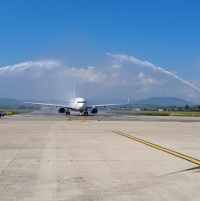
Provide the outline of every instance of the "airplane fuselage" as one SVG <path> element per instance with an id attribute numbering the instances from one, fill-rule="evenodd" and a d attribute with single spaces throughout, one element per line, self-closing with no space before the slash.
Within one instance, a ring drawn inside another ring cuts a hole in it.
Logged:
<path id="1" fill-rule="evenodd" d="M 73 98 L 70 102 L 70 106 L 72 110 L 77 111 L 83 112 L 86 108 L 86 103 L 85 99 L 81 98 Z"/>

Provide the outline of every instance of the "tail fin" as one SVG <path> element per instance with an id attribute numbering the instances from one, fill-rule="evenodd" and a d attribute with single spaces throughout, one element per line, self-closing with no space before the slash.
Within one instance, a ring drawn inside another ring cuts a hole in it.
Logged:
<path id="1" fill-rule="evenodd" d="M 126 104 L 129 104 L 129 96 L 127 102 Z"/>

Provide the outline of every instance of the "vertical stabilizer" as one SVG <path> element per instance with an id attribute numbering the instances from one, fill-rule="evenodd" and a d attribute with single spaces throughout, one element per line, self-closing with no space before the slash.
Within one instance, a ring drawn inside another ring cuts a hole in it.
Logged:
<path id="1" fill-rule="evenodd" d="M 127 102 L 126 104 L 129 104 L 129 96 Z"/>

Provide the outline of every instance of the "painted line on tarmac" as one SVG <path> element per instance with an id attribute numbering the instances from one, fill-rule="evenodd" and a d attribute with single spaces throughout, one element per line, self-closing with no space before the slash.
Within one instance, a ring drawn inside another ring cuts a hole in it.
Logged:
<path id="1" fill-rule="evenodd" d="M 81 116 L 76 120 L 71 120 L 69 121 L 76 122 L 95 122 L 99 120 L 88 120 L 83 118 L 83 116 Z"/>
<path id="2" fill-rule="evenodd" d="M 83 116 L 81 116 L 77 119 L 80 121 L 83 120 Z"/>
<path id="3" fill-rule="evenodd" d="M 149 146 L 165 152 L 173 155 L 186 160 L 193 163 L 200 165 L 200 160 L 187 156 L 172 150 L 165 148 L 155 144 L 149 142 L 138 138 L 132 136 L 118 131 L 114 130 L 111 131 L 115 133 L 131 139 L 147 145 Z"/>
<path id="4" fill-rule="evenodd" d="M 74 122 L 96 122 L 101 120 L 95 120 L 97 119 L 94 120 L 90 119 L 92 120 L 88 119 L 84 119 L 83 116 L 79 116 L 81 117 L 78 117 L 78 119 L 73 119 L 69 118 L 69 121 Z"/>
<path id="5" fill-rule="evenodd" d="M 100 120 L 98 120 L 69 120 L 72 122 L 96 122 Z"/>

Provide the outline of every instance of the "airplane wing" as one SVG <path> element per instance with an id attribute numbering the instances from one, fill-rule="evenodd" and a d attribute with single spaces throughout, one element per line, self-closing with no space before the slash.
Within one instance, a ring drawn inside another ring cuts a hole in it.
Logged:
<path id="1" fill-rule="evenodd" d="M 71 107 L 69 106 L 57 104 L 43 103 L 27 102 L 23 102 L 23 103 L 32 104 L 43 105 L 47 106 L 51 106 L 60 107 L 67 108 L 71 109 Z"/>
<path id="2" fill-rule="evenodd" d="M 87 106 L 88 110 L 90 108 L 96 107 L 96 108 L 100 107 L 113 106 L 125 105 L 129 104 L 129 99 L 128 97 L 127 103 L 123 104 L 109 104 L 95 105 Z"/>
<path id="3" fill-rule="evenodd" d="M 87 106 L 87 108 L 91 108 L 96 107 L 96 108 L 100 107 L 113 106 L 124 105 L 122 104 L 103 104 L 101 105 L 95 105 Z"/>

